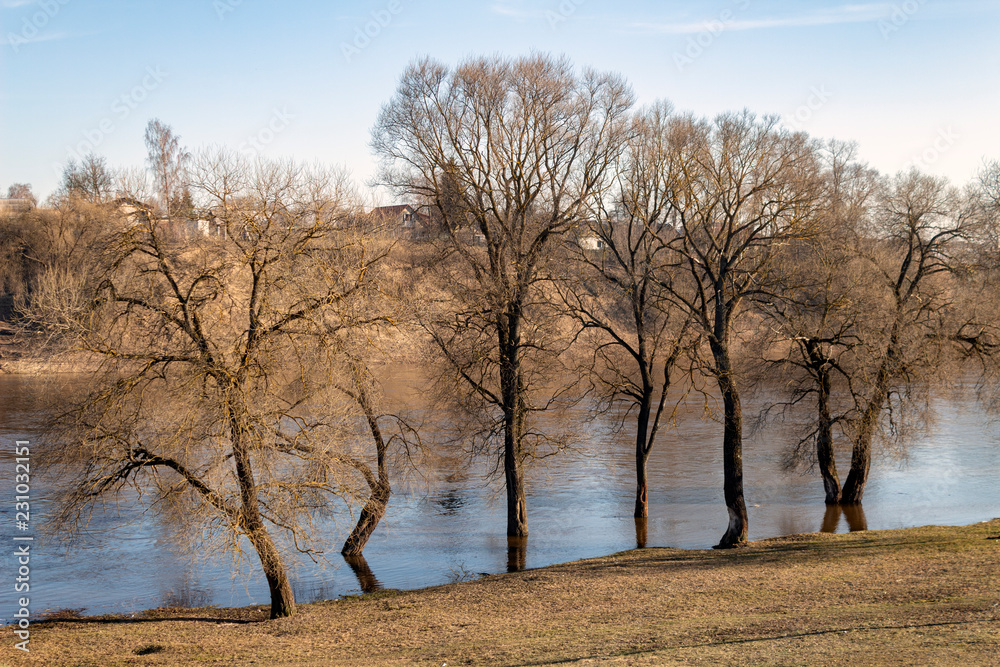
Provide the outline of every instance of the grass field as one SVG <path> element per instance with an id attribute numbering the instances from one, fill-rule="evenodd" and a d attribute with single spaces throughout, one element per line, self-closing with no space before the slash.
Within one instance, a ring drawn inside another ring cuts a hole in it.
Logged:
<path id="1" fill-rule="evenodd" d="M 152 610 L 137 618 L 101 617 L 55 620 L 32 625 L 29 655 L 14 649 L 9 627 L 0 652 L 0 664 L 61 666 L 174 665 L 654 665 L 665 664 L 804 665 L 1000 665 L 1000 539 L 1000 520 L 963 527 L 935 527 L 842 534 L 809 534 L 760 541 L 734 551 L 649 549 L 414 591 L 392 591 L 300 606 L 296 617 L 267 621 L 265 607 Z"/>

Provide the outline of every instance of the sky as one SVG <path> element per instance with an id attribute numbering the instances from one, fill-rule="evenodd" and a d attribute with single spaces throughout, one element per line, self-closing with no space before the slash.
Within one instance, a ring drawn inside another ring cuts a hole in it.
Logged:
<path id="1" fill-rule="evenodd" d="M 57 189 L 65 163 L 95 151 L 114 168 L 144 165 L 143 128 L 154 117 L 171 126 L 188 150 L 223 145 L 250 155 L 343 165 L 360 185 L 372 181 L 377 165 L 368 143 L 380 107 L 390 99 L 406 64 L 426 55 L 453 66 L 469 56 L 542 52 L 567 56 L 576 66 L 620 73 L 632 84 L 640 106 L 667 99 L 677 110 L 710 117 L 733 109 L 780 115 L 786 126 L 822 139 L 857 141 L 860 158 L 887 174 L 914 167 L 961 185 L 971 180 L 987 160 L 1000 160 L 1000 0 L 897 0 L 885 3 L 801 2 L 757 0 L 664 1 L 640 0 L 379 0 L 356 2 L 236 0 L 0 0 L 0 194 L 13 182 L 28 182 L 41 200 Z"/>

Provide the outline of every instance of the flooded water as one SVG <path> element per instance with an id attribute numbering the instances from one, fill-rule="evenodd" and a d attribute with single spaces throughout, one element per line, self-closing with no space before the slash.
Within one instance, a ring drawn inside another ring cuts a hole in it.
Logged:
<path id="1" fill-rule="evenodd" d="M 395 486 L 388 513 L 365 549 L 365 559 L 347 563 L 338 552 L 351 527 L 348 516 L 327 526 L 328 557 L 317 565 L 306 559 L 293 559 L 291 574 L 297 599 L 304 602 L 378 588 L 418 588 L 521 567 L 531 568 L 630 549 L 637 545 L 637 526 L 632 514 L 634 499 L 634 463 L 630 433 L 615 434 L 608 421 L 586 422 L 582 407 L 568 417 L 578 427 L 573 449 L 541 462 L 528 475 L 528 508 L 530 535 L 525 545 L 508 545 L 502 487 L 485 481 L 486 461 L 469 468 L 461 455 L 437 457 L 438 466 Z M 887 529 L 932 524 L 968 524 L 1000 516 L 1000 450 L 997 426 L 972 402 L 951 398 L 936 401 L 937 420 L 928 431 L 911 440 L 905 460 L 881 457 L 874 461 L 862 514 L 826 510 L 819 475 L 781 470 L 787 440 L 774 428 L 748 438 L 745 447 L 745 482 L 751 539 L 822 530 L 843 532 L 853 528 Z M 268 602 L 267 588 L 254 558 L 234 567 L 231 558 L 182 549 L 170 526 L 154 514 L 142 515 L 136 507 L 122 507 L 122 517 L 96 516 L 81 539 L 67 548 L 32 531 L 31 598 L 33 613 L 56 608 L 83 609 L 85 614 L 126 613 L 161 606 L 235 606 Z M 704 549 L 716 543 L 728 523 L 722 496 L 721 427 L 694 410 L 680 415 L 676 428 L 663 434 L 650 461 L 650 517 L 644 530 L 646 545 Z M 14 502 L 14 440 L 34 440 L 42 424 L 37 399 L 45 384 L 38 378 L 0 376 L 0 534 L 4 545 L 0 576 L 8 587 L 16 578 Z M 46 513 L 45 480 L 32 477 L 32 526 L 38 526 Z M 0 615 L 8 623 L 14 612 L 12 596 L 4 595 Z M 841 457 L 841 474 L 846 475 L 847 458 Z"/>

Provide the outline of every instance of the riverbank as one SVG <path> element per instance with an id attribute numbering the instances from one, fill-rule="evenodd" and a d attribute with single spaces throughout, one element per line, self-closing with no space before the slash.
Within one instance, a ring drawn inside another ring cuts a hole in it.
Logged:
<path id="1" fill-rule="evenodd" d="M 1000 519 L 965 527 L 934 527 L 841 534 L 808 534 L 759 541 L 736 551 L 649 549 L 415 591 L 392 591 L 300 606 L 296 617 L 266 621 L 266 607 L 152 610 L 132 617 L 112 616 L 57 620 L 31 625 L 30 654 L 14 649 L 11 628 L 0 650 L 0 665 L 336 665 L 691 664 L 995 664 L 1000 651 L 1000 539 Z"/>

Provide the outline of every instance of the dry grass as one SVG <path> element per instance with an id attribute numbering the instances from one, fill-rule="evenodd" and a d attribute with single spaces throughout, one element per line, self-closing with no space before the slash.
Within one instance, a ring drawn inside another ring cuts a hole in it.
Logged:
<path id="1" fill-rule="evenodd" d="M 967 527 L 933 527 L 836 535 L 810 534 L 755 542 L 745 549 L 724 552 L 651 549 L 411 592 L 394 591 L 302 606 L 296 617 L 267 622 L 263 607 L 236 609 L 159 609 L 138 618 L 70 618 L 33 625 L 30 656 L 13 649 L 9 636 L 0 650 L 0 664 L 79 666 L 154 665 L 432 665 L 669 664 L 909 664 L 1000 665 L 1000 539 L 1000 520 Z"/>

